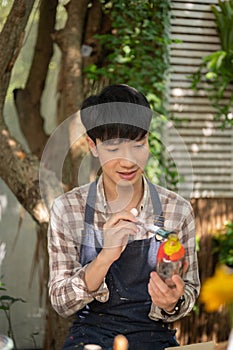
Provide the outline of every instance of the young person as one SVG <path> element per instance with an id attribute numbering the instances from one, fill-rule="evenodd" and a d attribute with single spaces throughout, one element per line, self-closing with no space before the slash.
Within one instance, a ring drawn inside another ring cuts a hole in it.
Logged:
<path id="1" fill-rule="evenodd" d="M 98 157 L 101 165 L 102 173 L 96 181 L 72 190 L 58 197 L 53 204 L 48 235 L 48 246 L 50 261 L 50 270 L 49 293 L 53 307 L 61 316 L 66 317 L 76 313 L 76 317 L 62 349 L 83 349 L 84 344 L 93 343 L 98 344 L 107 350 L 112 348 L 113 340 L 118 333 L 127 336 L 130 350 L 161 350 L 170 346 L 177 346 L 175 332 L 169 328 L 169 323 L 183 317 L 192 309 L 199 292 L 198 266 L 195 245 L 195 225 L 192 209 L 189 203 L 177 194 L 157 185 L 152 185 L 144 175 L 144 170 L 149 154 L 148 135 L 152 114 L 149 104 L 144 95 L 128 85 L 109 85 L 98 95 L 92 96 L 85 100 L 81 109 L 81 119 L 87 131 L 87 142 L 94 157 Z M 156 224 L 178 232 L 179 238 L 186 250 L 187 269 L 182 279 L 179 275 L 172 276 L 173 288 L 169 287 L 156 272 L 156 254 L 161 241 L 153 234 L 142 229 L 139 222 L 149 222 L 152 218 Z"/>

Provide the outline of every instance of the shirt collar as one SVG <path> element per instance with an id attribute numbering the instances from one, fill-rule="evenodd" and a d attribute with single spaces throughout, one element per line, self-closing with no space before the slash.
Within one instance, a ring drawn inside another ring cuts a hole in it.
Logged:
<path id="1" fill-rule="evenodd" d="M 101 175 L 98 180 L 97 185 L 97 191 L 96 202 L 95 207 L 97 211 L 103 212 L 103 213 L 107 211 L 107 203 L 104 191 L 103 180 L 103 176 Z M 145 208 L 148 203 L 149 197 L 149 187 L 146 179 L 144 175 L 143 174 L 143 178 L 144 190 L 143 197 L 141 203 L 140 211 L 143 211 L 144 207 Z"/>

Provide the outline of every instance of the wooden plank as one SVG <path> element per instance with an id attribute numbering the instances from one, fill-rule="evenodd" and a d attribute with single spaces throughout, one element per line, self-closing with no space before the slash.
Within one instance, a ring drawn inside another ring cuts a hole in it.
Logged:
<path id="1" fill-rule="evenodd" d="M 188 75 L 192 74 L 196 72 L 198 68 L 198 66 L 182 65 L 172 65 L 170 71 L 174 73 L 183 73 Z"/>
<path id="2" fill-rule="evenodd" d="M 212 43 L 204 43 L 192 42 L 194 43 L 188 42 L 183 42 L 177 43 L 173 42 L 170 46 L 171 49 L 178 49 L 189 50 L 208 51 L 211 53 L 217 51 L 215 50 L 220 50 L 220 44 Z"/>
<path id="3" fill-rule="evenodd" d="M 180 96 L 182 97 L 177 96 L 175 97 L 170 97 L 169 99 L 169 103 L 187 104 L 193 104 L 193 103 L 201 105 L 210 105 L 210 102 L 208 97 L 206 96 L 201 97 L 199 96 L 193 96 L 189 97 L 185 96 L 186 97 Z M 228 100 L 227 98 L 223 98 L 221 102 L 221 105 L 224 105 L 224 102 L 227 102 Z"/>
<path id="4" fill-rule="evenodd" d="M 210 105 L 209 106 L 207 105 L 200 106 L 196 105 L 190 106 L 192 105 L 184 105 L 176 104 L 172 104 L 169 108 L 170 111 L 179 112 L 204 112 L 216 114 L 216 110 Z"/>
<path id="5" fill-rule="evenodd" d="M 188 2 L 176 2 L 172 1 L 171 3 L 171 7 L 172 11 L 175 10 L 181 10 L 181 12 L 185 11 L 186 13 L 186 10 L 193 11 L 208 12 L 212 12 L 210 6 L 210 4 L 204 4 Z"/>
<path id="6" fill-rule="evenodd" d="M 214 113 L 206 112 L 200 112 L 189 110 L 185 112 L 182 111 L 178 112 L 177 111 L 173 112 L 170 116 L 170 118 L 173 122 L 174 119 L 177 123 L 177 124 L 182 121 L 186 122 L 187 121 L 191 120 L 204 121 L 206 120 L 213 121 L 215 117 L 215 115 Z"/>
<path id="7" fill-rule="evenodd" d="M 179 153 L 172 151 L 173 152 L 169 152 L 174 160 L 177 164 L 184 164 L 186 161 L 186 168 L 187 166 L 187 162 L 188 158 L 187 158 L 189 155 L 189 159 L 193 165 L 193 166 L 197 166 L 197 164 L 214 164 L 215 161 L 215 165 L 220 164 L 227 164 L 227 162 L 231 165 L 232 165 L 231 156 L 229 155 L 227 156 L 225 151 L 225 156 L 221 157 L 221 154 L 223 155 L 223 152 L 221 153 L 216 153 L 216 160 L 213 153 L 212 152 L 212 156 L 209 157 L 205 156 L 205 152 L 199 153 L 201 154 L 186 153 L 185 159 L 182 151 Z M 168 152 L 171 149 L 169 148 L 168 148 Z M 209 151 L 208 154 L 210 153 Z"/>
<path id="8" fill-rule="evenodd" d="M 228 152 L 228 159 L 231 159 L 232 149 L 232 143 L 217 143 L 217 144 L 213 142 L 212 143 L 207 140 L 202 138 L 202 142 L 206 147 L 206 151 L 204 147 L 200 150 L 201 143 L 197 143 L 194 141 L 185 142 L 185 138 L 182 138 L 184 144 L 181 143 L 181 145 L 177 143 L 176 144 L 174 139 L 174 145 L 171 140 L 168 146 L 167 145 L 167 150 L 171 153 L 182 152 L 186 149 L 187 152 L 190 153 L 190 157 L 194 157 L 196 155 L 194 154 L 215 152 L 219 154 Z M 200 148 L 197 152 L 193 150 Z M 181 146 L 179 149 L 179 145 Z M 211 150 L 212 147 L 212 152 Z"/>
<path id="9" fill-rule="evenodd" d="M 222 182 L 230 184 L 231 176 L 229 175 L 225 176 L 223 173 L 222 175 L 218 173 L 212 173 L 205 176 L 204 174 L 196 173 L 195 172 L 193 173 L 186 174 L 182 171 L 184 170 L 182 168 L 179 173 L 181 174 L 179 175 L 185 176 L 185 181 L 188 182 L 192 182 L 190 181 L 196 182 L 203 183 L 201 184 L 212 183 L 220 183 Z M 197 169 L 194 169 L 194 171 L 197 171 Z"/>
<path id="10" fill-rule="evenodd" d="M 171 75 L 171 82 L 174 82 L 172 83 L 177 84 L 188 83 L 191 88 L 192 78 L 191 80 L 192 73 L 186 73 L 185 75 L 177 72 L 170 72 L 174 74 Z M 199 85 L 198 89 L 203 87 L 206 88 L 208 87 L 208 85 L 203 78 L 202 80 L 201 78 L 201 83 Z M 227 91 L 230 89 L 226 90 Z M 200 90 L 196 90 L 198 91 Z"/>
<path id="11" fill-rule="evenodd" d="M 184 177 L 185 177 L 185 181 L 190 182 L 192 181 L 197 183 L 198 182 L 202 184 L 211 183 L 216 183 L 220 184 L 222 182 L 217 180 L 219 179 L 223 180 L 221 181 L 228 184 L 228 187 L 230 187 L 229 184 L 231 182 L 231 178 L 230 174 L 226 176 L 224 174 L 216 173 L 214 174 L 213 172 L 208 174 L 209 175 L 202 174 L 198 172 L 200 168 L 195 169 L 197 168 L 192 169 L 193 171 L 193 173 L 185 174 L 187 173 L 183 172 L 183 168 L 180 168 L 179 174 Z M 213 170 L 215 169 L 211 168 L 212 171 L 215 171 Z"/>
<path id="12" fill-rule="evenodd" d="M 190 137 L 199 136 L 199 135 L 203 137 L 203 142 L 205 138 L 209 139 L 210 137 L 215 136 L 215 137 L 217 136 L 223 138 L 227 136 L 232 136 L 232 129 L 227 129 L 223 131 L 219 129 L 215 129 L 203 126 L 203 129 L 192 129 L 186 128 L 188 129 L 182 128 L 179 129 L 179 133 L 182 137 L 183 135 L 185 136 L 189 135 Z M 171 129 L 171 133 L 172 135 L 172 131 Z"/>
<path id="13" fill-rule="evenodd" d="M 183 90 L 182 89 L 188 93 L 193 91 L 190 87 L 190 79 L 183 80 L 177 79 L 173 79 L 173 76 L 171 76 L 172 79 L 167 82 L 167 87 L 176 89 L 175 88 L 179 89 Z M 205 94 L 205 91 L 201 89 L 203 88 L 201 86 L 199 90 L 194 93 L 198 94 Z M 205 87 L 205 85 L 201 85 L 204 87 Z"/>
<path id="14" fill-rule="evenodd" d="M 211 36 L 197 35 L 193 33 L 193 34 L 188 35 L 176 33 L 174 34 L 173 35 L 171 32 L 170 37 L 172 40 L 181 40 L 183 43 L 188 42 L 195 43 L 195 42 L 199 43 L 218 44 L 220 43 L 219 38 L 215 36 Z"/>
<path id="15" fill-rule="evenodd" d="M 170 87 L 169 91 L 169 95 L 167 97 L 169 104 L 181 105 L 181 106 L 185 104 L 190 105 L 200 102 L 201 105 L 209 105 L 212 109 L 212 104 L 207 93 L 204 92 L 206 91 L 197 91 L 184 89 L 180 87 L 176 87 L 172 88 Z M 222 99 L 220 104 L 221 106 L 225 104 L 225 103 L 229 103 L 232 93 L 231 91 L 226 91 Z M 183 113 L 183 110 L 179 109 L 178 112 Z M 193 112 L 193 107 L 191 111 Z M 200 111 L 197 112 L 200 113 Z"/>
<path id="16" fill-rule="evenodd" d="M 194 174 L 206 175 L 208 176 L 211 175 L 215 176 L 219 176 L 223 174 L 226 174 L 227 177 L 231 176 L 231 167 L 226 167 L 222 168 L 218 167 L 212 168 L 211 169 L 205 168 L 202 167 L 193 169 L 193 168 L 182 167 L 181 172 L 181 174 L 186 174 L 187 177 Z M 195 173 L 194 171 L 195 169 Z"/>
<path id="17" fill-rule="evenodd" d="M 219 147 L 224 144 L 229 146 L 230 147 L 231 142 L 232 144 L 232 139 L 231 135 L 230 135 L 223 137 L 220 135 L 212 134 L 209 136 L 204 135 L 199 132 L 194 133 L 183 133 L 177 128 L 175 133 L 170 133 L 169 136 L 169 141 L 167 144 L 170 148 L 170 146 L 175 147 L 175 146 L 180 140 L 178 142 L 177 137 L 177 133 L 182 139 L 182 140 L 186 146 L 190 144 L 192 145 L 196 143 L 197 144 L 208 144 L 210 145 L 215 144 L 219 145 Z"/>
<path id="18" fill-rule="evenodd" d="M 192 160 L 192 162 L 196 160 L 197 159 L 200 161 L 206 161 L 208 162 L 215 161 L 216 166 L 217 165 L 219 160 L 229 161 L 231 164 L 231 154 L 227 153 L 212 153 L 208 152 L 208 153 L 199 152 L 196 154 L 190 153 L 190 156 Z M 183 158 L 185 156 L 181 153 L 172 152 L 174 153 L 172 153 L 174 160 L 175 158 L 176 162 Z"/>
<path id="19" fill-rule="evenodd" d="M 220 159 L 226 161 L 224 162 L 226 163 L 221 163 L 222 166 L 224 164 L 224 170 L 225 168 L 225 167 L 229 169 L 229 173 L 231 177 L 231 157 L 227 158 L 221 158 L 221 154 L 219 152 L 217 159 L 216 157 L 215 166 L 220 164 L 218 162 Z M 207 161 L 209 162 L 205 164 L 211 163 L 210 162 L 211 160 L 214 161 L 214 158 L 208 157 L 202 157 L 203 153 L 199 155 L 195 158 L 191 152 L 189 152 L 190 157 L 192 165 L 196 163 L 193 163 L 195 159 L 199 161 L 203 161 L 203 163 Z M 184 154 L 182 158 L 180 155 L 180 157 L 175 153 L 172 152 L 172 159 L 176 162 L 180 162 L 178 161 L 183 160 L 184 156 Z M 209 173 L 212 173 L 212 171 L 209 171 Z M 224 174 L 226 174 L 226 171 L 224 171 Z M 206 170 L 205 173 L 206 175 Z M 217 168 L 218 170 L 218 167 Z"/>
<path id="20" fill-rule="evenodd" d="M 196 3 L 211 4 L 217 4 L 218 2 L 218 0 L 192 0 L 188 2 L 191 3 Z M 174 0 L 171 2 L 176 3 L 185 3 L 188 1 L 186 0 L 177 0 L 179 1 Z"/>
<path id="21" fill-rule="evenodd" d="M 193 91 L 195 96 L 206 96 L 206 91 L 202 89 L 204 88 L 208 88 L 209 86 L 204 79 L 197 91 L 194 91 L 191 87 L 191 82 L 190 75 L 182 75 L 179 73 L 175 73 L 172 76 L 170 81 L 168 81 L 167 85 L 170 89 L 171 92 L 171 88 L 175 89 L 177 88 L 180 94 L 181 92 L 179 90 L 183 90 L 183 93 L 188 92 L 186 93 L 190 95 Z M 224 93 L 224 97 L 228 97 L 232 96 L 233 92 L 233 85 L 229 85 L 226 89 Z M 182 77 L 184 78 L 186 79 L 182 79 Z"/>
<path id="22" fill-rule="evenodd" d="M 172 71 L 173 67 L 171 64 L 170 72 L 171 73 L 166 75 L 171 79 L 168 82 L 169 85 L 170 81 L 174 83 L 177 82 L 178 84 L 180 80 L 184 81 L 181 83 L 189 82 L 191 77 L 191 75 L 184 72 L 186 74 L 181 74 L 181 72 Z M 206 82 L 204 74 L 208 71 L 204 69 L 203 68 L 203 73 L 201 77 L 201 83 L 200 88 L 203 86 L 207 87 L 210 85 Z M 227 86 L 226 91 L 232 91 L 233 93 L 233 82 L 231 85 Z M 194 69 L 198 70 L 198 68 L 197 66 L 193 66 Z M 184 69 L 186 69 L 186 65 L 182 65 L 184 66 Z M 177 67 L 181 66 L 177 64 L 176 67 Z M 171 74 L 172 73 L 174 74 Z"/>
<path id="23" fill-rule="evenodd" d="M 193 18 L 191 22 L 190 19 L 189 19 L 181 17 L 171 17 L 170 21 L 171 25 L 171 30 L 174 25 L 181 25 L 191 27 L 203 27 L 216 28 L 216 25 L 215 18 L 207 19 L 199 19 Z"/>
<path id="24" fill-rule="evenodd" d="M 216 183 L 205 183 L 205 184 L 198 182 L 199 183 L 194 183 L 194 189 L 202 190 L 227 190 L 225 191 L 233 190 L 232 184 L 230 182 L 228 183 L 224 183 L 220 184 Z"/>
<path id="25" fill-rule="evenodd" d="M 179 150 L 184 150 L 184 147 L 185 148 L 190 151 L 190 153 L 194 154 L 193 149 L 195 149 L 201 145 L 204 145 L 214 149 L 216 153 L 217 152 L 220 153 L 220 150 L 228 151 L 232 154 L 232 141 L 230 141 L 228 137 L 226 142 L 226 138 L 224 138 L 220 139 L 216 137 L 211 137 L 211 139 L 207 139 L 202 136 L 190 136 L 192 137 L 183 136 L 182 139 L 183 143 L 180 144 L 180 139 L 178 142 L 175 138 L 175 135 L 170 135 L 169 142 L 168 146 L 167 146 L 169 151 L 172 152 L 176 150 L 181 151 Z M 207 149 L 209 150 L 200 151 L 203 152 L 208 152 L 211 150 Z M 179 129 L 177 133 L 179 134 Z M 178 148 L 179 146 L 180 145 L 180 149 Z"/>
<path id="26" fill-rule="evenodd" d="M 204 153 L 207 153 L 207 156 L 210 152 L 211 154 L 211 151 L 205 151 L 201 152 L 198 152 L 196 158 L 196 159 L 200 160 L 205 159 L 206 161 L 206 158 L 202 157 L 203 152 Z M 189 154 L 191 159 L 194 160 L 194 154 L 190 148 L 192 147 L 188 147 L 187 150 Z M 221 158 L 229 162 L 229 173 L 232 173 L 230 172 L 231 166 L 231 157 L 227 158 Z M 171 152 L 173 159 L 179 159 L 182 158 L 178 156 L 177 157 L 175 152 Z M 223 152 L 218 152 L 218 150 L 214 152 L 219 155 L 219 158 Z M 227 152 L 229 153 L 231 151 L 229 147 L 226 147 L 226 150 L 224 152 L 226 151 Z M 218 158 L 216 158 L 216 165 L 218 162 Z M 210 158 L 207 157 L 208 160 L 212 159 Z M 179 150 L 182 152 L 183 152 L 183 150 Z M 224 174 L 226 173 L 224 170 Z M 220 157 L 219 159 L 221 159 Z M 212 152 L 213 154 L 213 151 Z"/>
<path id="27" fill-rule="evenodd" d="M 181 64 L 198 66 L 199 68 L 199 66 L 202 61 L 202 59 L 201 58 L 185 57 L 179 56 L 181 57 L 174 57 L 172 54 L 170 58 L 170 63 L 173 65 L 178 64 L 176 63 Z"/>
<path id="28" fill-rule="evenodd" d="M 186 50 L 184 53 L 184 50 L 182 50 L 170 48 L 169 52 L 170 58 L 171 59 L 173 59 L 175 57 L 190 58 L 188 57 L 195 58 L 203 58 L 203 57 L 208 55 L 212 53 L 212 52 L 205 50 L 207 51 L 190 50 Z"/>
<path id="29" fill-rule="evenodd" d="M 175 127 L 176 127 L 182 130 L 185 128 L 202 129 L 208 128 L 212 128 L 217 130 L 221 129 L 221 123 L 220 121 L 206 120 L 199 121 L 194 119 L 193 120 L 183 121 L 177 122 Z M 229 127 L 225 129 L 230 131 L 233 129 Z M 224 130 L 221 131 L 224 137 Z M 232 131 L 232 135 L 233 137 L 233 133 Z"/>
<path id="30" fill-rule="evenodd" d="M 190 73 L 188 76 L 187 74 L 175 73 L 171 71 L 170 76 L 171 74 L 171 78 L 173 82 L 179 82 L 183 81 L 188 82 L 191 84 Z"/>
<path id="31" fill-rule="evenodd" d="M 187 200 L 194 198 L 194 199 L 203 198 L 232 198 L 233 196 L 233 192 L 229 191 L 225 193 L 222 191 L 217 190 L 213 191 L 208 191 L 200 192 L 198 191 L 190 192 L 189 189 L 180 189 L 178 192 L 179 194 L 185 198 L 189 199 Z"/>
<path id="32" fill-rule="evenodd" d="M 213 196 L 211 191 L 209 194 L 206 190 L 203 194 L 202 191 L 198 197 L 195 193 L 195 191 L 192 196 L 193 197 L 183 197 L 186 198 L 190 198 L 188 199 L 195 198 L 193 199 L 204 198 L 202 199 L 209 198 L 213 198 L 211 199 L 217 198 L 215 199 L 221 198 L 219 199 L 224 198 L 229 199 L 233 197 L 233 192 L 226 192 L 224 195 L 224 192 L 220 191 L 214 191 L 214 195 Z M 227 350 L 223 348 L 222 348 L 222 350 Z M 217 350 L 217 347 L 216 348 Z"/>
<path id="33" fill-rule="evenodd" d="M 184 18 L 189 18 L 204 19 L 211 20 L 209 19 L 215 20 L 214 14 L 211 12 L 205 12 L 191 11 L 187 10 L 183 11 L 177 10 L 172 10 L 171 13 L 171 15 L 177 17 L 177 18 L 181 17 Z"/>
<path id="34" fill-rule="evenodd" d="M 190 88 L 190 82 L 180 82 L 180 84 L 176 84 L 180 81 L 176 82 L 173 81 L 167 85 L 169 88 L 169 94 L 172 98 L 172 96 L 177 97 L 182 96 L 185 98 L 189 96 L 193 96 L 193 100 L 194 98 L 202 96 L 203 98 L 208 97 L 206 91 L 199 89 L 197 90 L 199 91 L 195 91 L 191 89 Z M 232 95 L 232 90 L 229 89 L 225 91 L 224 96 L 226 98 L 230 98 Z M 202 85 L 202 87 L 207 85 L 205 84 L 206 85 Z"/>
<path id="35" fill-rule="evenodd" d="M 227 167 L 231 168 L 232 166 L 232 162 L 228 160 L 218 160 L 217 165 L 214 159 L 211 161 L 212 160 L 201 159 L 203 160 L 198 160 L 192 159 L 192 161 L 191 161 L 193 169 L 194 169 L 197 167 L 205 167 L 209 169 L 209 168 L 214 167 L 212 168 L 221 167 Z M 185 160 L 176 160 L 176 166 L 179 167 L 177 166 L 181 167 L 186 165 L 187 167 L 187 160 L 183 159 Z"/>
<path id="36" fill-rule="evenodd" d="M 179 175 L 183 177 L 185 177 L 185 181 L 188 182 L 199 182 L 204 184 L 208 182 L 210 183 L 212 182 L 213 183 L 217 182 L 219 183 L 221 182 L 217 180 L 218 178 L 222 179 L 223 182 L 228 183 L 230 182 L 230 174 L 226 176 L 223 174 L 216 173 L 214 174 L 213 172 L 205 176 L 205 174 L 202 174 L 198 172 L 198 169 L 193 169 L 192 168 L 189 173 L 185 173 L 183 170 L 183 168 L 179 168 Z M 212 169 L 213 171 L 215 170 L 213 169 Z M 197 171 L 197 173 L 194 172 Z M 193 171 L 192 173 L 191 170 Z"/>
<path id="37" fill-rule="evenodd" d="M 188 34 L 188 33 L 192 34 L 194 33 L 194 29 L 192 25 L 192 27 L 188 26 L 173 25 L 171 29 L 171 32 L 172 34 L 177 33 L 184 33 Z M 199 26 L 195 27 L 195 34 L 204 35 L 209 35 L 216 36 L 217 34 L 216 28 L 211 28 L 207 27 L 207 28 Z"/>
<path id="38" fill-rule="evenodd" d="M 211 176 L 213 180 L 212 179 L 213 183 L 217 177 L 223 175 L 223 176 L 227 176 L 226 180 L 229 182 L 231 181 L 231 176 L 230 169 L 232 169 L 232 163 L 230 163 L 229 161 L 228 166 L 224 164 L 228 162 L 226 161 L 224 163 L 220 164 L 217 161 L 216 163 L 212 162 L 211 164 L 206 162 L 206 160 L 202 160 L 202 162 L 196 163 L 192 160 L 193 159 L 189 160 L 189 169 L 187 169 L 187 162 L 185 163 L 186 162 L 181 163 L 181 161 L 174 159 L 174 162 L 175 166 L 171 169 L 173 170 L 177 169 L 181 177 L 182 176 L 186 176 L 189 178 L 194 175 L 198 175 L 203 178 L 203 182 L 205 182 L 204 180 L 205 176 Z M 230 171 L 226 175 L 226 171 L 222 172 L 214 173 L 215 169 L 227 169 Z M 203 173 L 198 172 L 203 169 Z"/>
<path id="39" fill-rule="evenodd" d="M 194 142 L 198 144 L 204 143 L 213 144 L 217 144 L 221 145 L 222 144 L 229 144 L 229 138 L 227 137 L 218 137 L 214 136 L 210 137 L 207 139 L 205 138 L 201 135 L 192 135 L 192 137 L 189 136 L 191 135 L 184 135 L 183 134 L 182 139 L 186 145 L 189 143 L 194 143 Z M 175 135 L 169 135 L 169 143 L 174 144 L 177 142 L 177 134 Z M 179 133 L 179 130 L 178 131 Z"/>
<path id="40" fill-rule="evenodd" d="M 210 120 L 212 121 L 214 117 L 214 114 L 208 113 L 195 113 L 191 112 L 187 113 L 173 113 L 172 116 L 175 120 L 178 120 L 178 124 L 179 120 L 184 121 L 194 120 L 201 121 Z"/>
<path id="41" fill-rule="evenodd" d="M 228 164 L 230 170 L 232 166 L 232 162 L 230 157 L 225 157 L 221 159 L 220 155 L 220 153 L 216 159 L 212 158 L 205 157 L 204 158 L 203 153 L 195 157 L 192 153 L 189 153 L 190 158 L 189 163 L 191 162 L 193 168 L 194 167 L 195 168 L 199 166 L 199 167 L 204 165 L 205 167 L 213 165 L 217 166 L 224 165 L 224 169 L 226 169 Z M 171 155 L 172 155 L 172 159 L 178 164 L 182 164 L 182 168 L 184 166 L 185 162 L 186 161 L 186 165 L 185 168 L 187 168 L 187 161 L 184 158 L 184 155 L 182 159 L 182 157 L 172 152 Z M 187 156 L 186 154 L 186 158 L 187 160 Z M 225 170 L 223 173 L 225 174 Z M 210 171 L 209 171 L 210 173 L 212 172 Z"/>
<path id="42" fill-rule="evenodd" d="M 172 81 L 167 84 L 167 85 L 169 89 L 169 95 L 172 96 L 206 96 L 206 92 L 205 91 L 200 89 L 197 91 L 194 90 L 190 88 L 190 82 L 188 81 Z"/>
<path id="43" fill-rule="evenodd" d="M 185 179 L 187 182 L 190 181 L 197 182 L 201 182 L 204 187 L 206 182 L 207 183 L 208 181 L 209 185 L 211 182 L 212 184 L 219 183 L 230 183 L 230 177 L 229 175 L 227 176 L 216 174 L 215 175 L 213 174 L 206 175 L 206 176 L 194 174 L 193 176 L 189 175 L 188 176 L 186 175 Z"/>

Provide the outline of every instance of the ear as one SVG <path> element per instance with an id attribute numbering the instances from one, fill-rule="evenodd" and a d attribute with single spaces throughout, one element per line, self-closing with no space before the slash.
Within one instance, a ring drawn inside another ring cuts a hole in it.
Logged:
<path id="1" fill-rule="evenodd" d="M 98 153 L 96 145 L 94 141 L 88 136 L 87 137 L 87 141 L 89 148 L 91 152 L 94 157 L 98 157 Z"/>

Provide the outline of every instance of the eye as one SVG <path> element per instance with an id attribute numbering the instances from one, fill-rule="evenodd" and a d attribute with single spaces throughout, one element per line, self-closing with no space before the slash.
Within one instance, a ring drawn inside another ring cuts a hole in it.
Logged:
<path id="1" fill-rule="evenodd" d="M 119 148 L 107 148 L 107 151 L 110 152 L 114 152 L 118 151 Z"/>
<path id="2" fill-rule="evenodd" d="M 134 148 L 140 148 L 144 147 L 145 143 L 136 143 L 134 146 Z"/>

